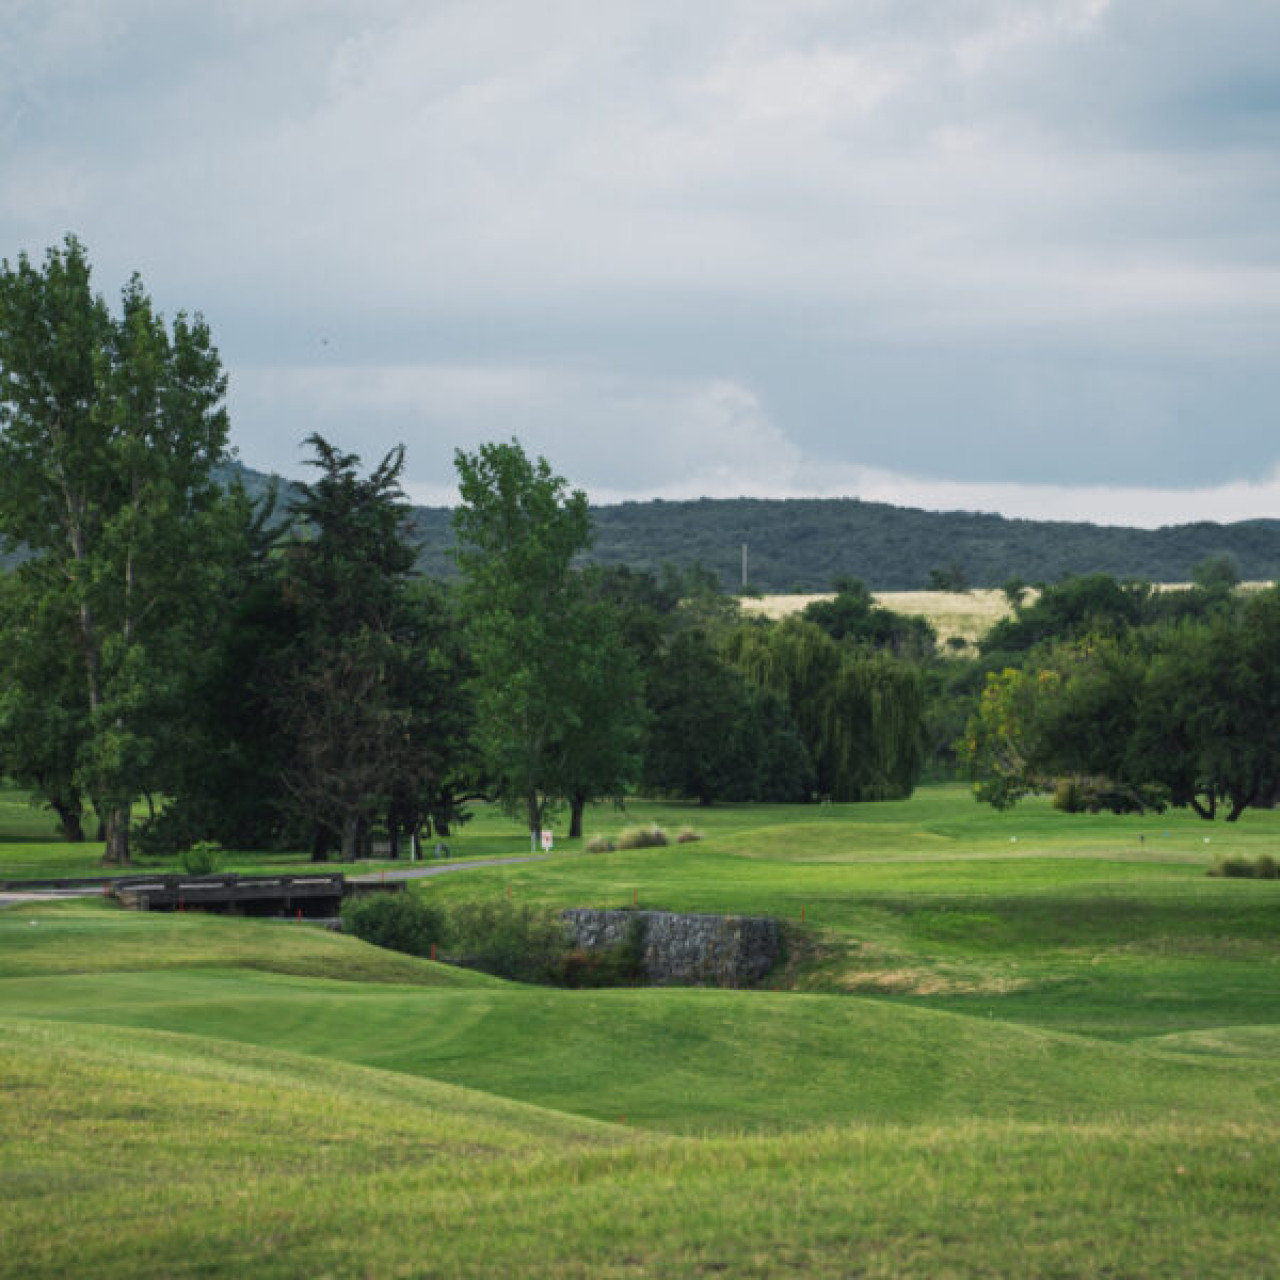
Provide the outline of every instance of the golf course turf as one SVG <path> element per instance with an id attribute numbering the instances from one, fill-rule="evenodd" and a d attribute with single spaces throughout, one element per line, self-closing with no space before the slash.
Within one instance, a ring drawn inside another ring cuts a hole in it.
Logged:
<path id="1" fill-rule="evenodd" d="M 697 843 L 593 855 L 571 842 L 543 862 L 470 868 L 411 889 L 442 904 L 491 896 L 543 906 L 628 906 L 776 916 L 787 925 L 789 956 L 759 991 L 524 987 L 377 948 L 303 923 L 125 912 L 99 899 L 0 910 L 0 1189 L 6 1208 L 2 1276 L 701 1276 L 1258 1276 L 1280 1273 L 1276 1206 L 1280 1197 L 1280 882 L 1209 878 L 1214 853 L 1258 854 L 1280 848 L 1280 814 L 1252 813 L 1230 828 L 1178 814 L 1128 818 L 1059 814 L 1040 801 L 997 815 L 956 787 L 927 787 L 906 803 L 825 807 L 636 805 L 590 813 L 588 835 L 649 821 L 699 827 Z M 484 811 L 451 845 L 457 858 L 518 853 L 526 837 L 498 814 Z M 7 862 L 56 867 L 60 848 L 19 824 L 0 848 L 0 880 Z"/>

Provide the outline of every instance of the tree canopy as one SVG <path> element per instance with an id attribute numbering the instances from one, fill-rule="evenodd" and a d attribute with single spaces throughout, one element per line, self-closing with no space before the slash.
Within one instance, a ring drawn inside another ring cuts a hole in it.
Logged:
<path id="1" fill-rule="evenodd" d="M 181 313 L 168 325 L 154 309 L 137 275 L 124 287 L 118 315 L 92 290 L 90 266 L 83 245 L 70 236 L 37 266 L 25 255 L 0 265 L 0 531 L 11 548 L 21 546 L 31 557 L 17 570 L 27 587 L 70 623 L 87 706 L 75 755 L 74 778 L 106 822 L 107 861 L 128 862 L 130 805 L 149 787 L 162 719 L 172 713 L 175 684 L 199 636 L 211 558 L 201 551 L 214 535 L 211 515 L 221 500 L 212 472 L 226 451 L 225 378 L 206 323 Z"/>
<path id="2" fill-rule="evenodd" d="M 455 453 L 461 500 L 454 518 L 458 539 L 457 561 L 461 573 L 460 602 L 475 673 L 477 743 L 493 790 L 508 807 L 522 810 L 534 838 L 557 801 L 581 802 L 598 795 L 620 794 L 638 769 L 637 733 L 642 714 L 639 672 L 606 598 L 587 590 L 572 561 L 590 543 L 591 525 L 585 495 L 554 474 L 545 459 L 531 460 L 515 440 Z"/>

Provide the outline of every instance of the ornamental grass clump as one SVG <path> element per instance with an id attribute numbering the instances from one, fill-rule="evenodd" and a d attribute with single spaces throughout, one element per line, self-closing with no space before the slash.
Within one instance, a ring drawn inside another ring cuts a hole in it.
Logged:
<path id="1" fill-rule="evenodd" d="M 624 829 L 617 838 L 617 848 L 624 850 L 667 846 L 670 842 L 666 832 L 655 823 L 645 827 L 639 827 Z"/>
<path id="2" fill-rule="evenodd" d="M 596 835 L 586 842 L 584 847 L 586 852 L 593 853 L 614 852 L 617 846 L 612 838 L 601 835 Z"/>
<path id="3" fill-rule="evenodd" d="M 702 833 L 690 827 L 685 826 L 676 834 L 676 844 L 682 844 L 700 841 L 704 838 Z"/>
<path id="4" fill-rule="evenodd" d="M 1246 878 L 1274 880 L 1280 877 L 1280 864 L 1271 854 L 1261 854 L 1255 861 L 1241 855 L 1219 856 L 1206 873 L 1213 877 L 1226 878 Z"/>

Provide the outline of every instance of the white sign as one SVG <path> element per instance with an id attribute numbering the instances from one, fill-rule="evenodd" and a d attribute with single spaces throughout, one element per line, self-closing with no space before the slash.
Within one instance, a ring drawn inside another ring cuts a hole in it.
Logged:
<path id="1" fill-rule="evenodd" d="M 553 847 L 553 832 L 549 829 L 543 829 L 541 832 L 541 846 L 544 852 L 550 852 Z"/>

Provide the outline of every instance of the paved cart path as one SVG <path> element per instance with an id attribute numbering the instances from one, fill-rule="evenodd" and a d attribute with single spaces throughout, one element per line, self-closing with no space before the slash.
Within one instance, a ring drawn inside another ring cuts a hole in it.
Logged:
<path id="1" fill-rule="evenodd" d="M 545 860 L 549 855 L 540 854 L 512 857 L 482 859 L 425 866 L 415 865 L 411 868 L 374 872 L 359 876 L 348 876 L 348 882 L 359 884 L 405 881 L 426 878 L 469 869 L 534 862 Z"/>

